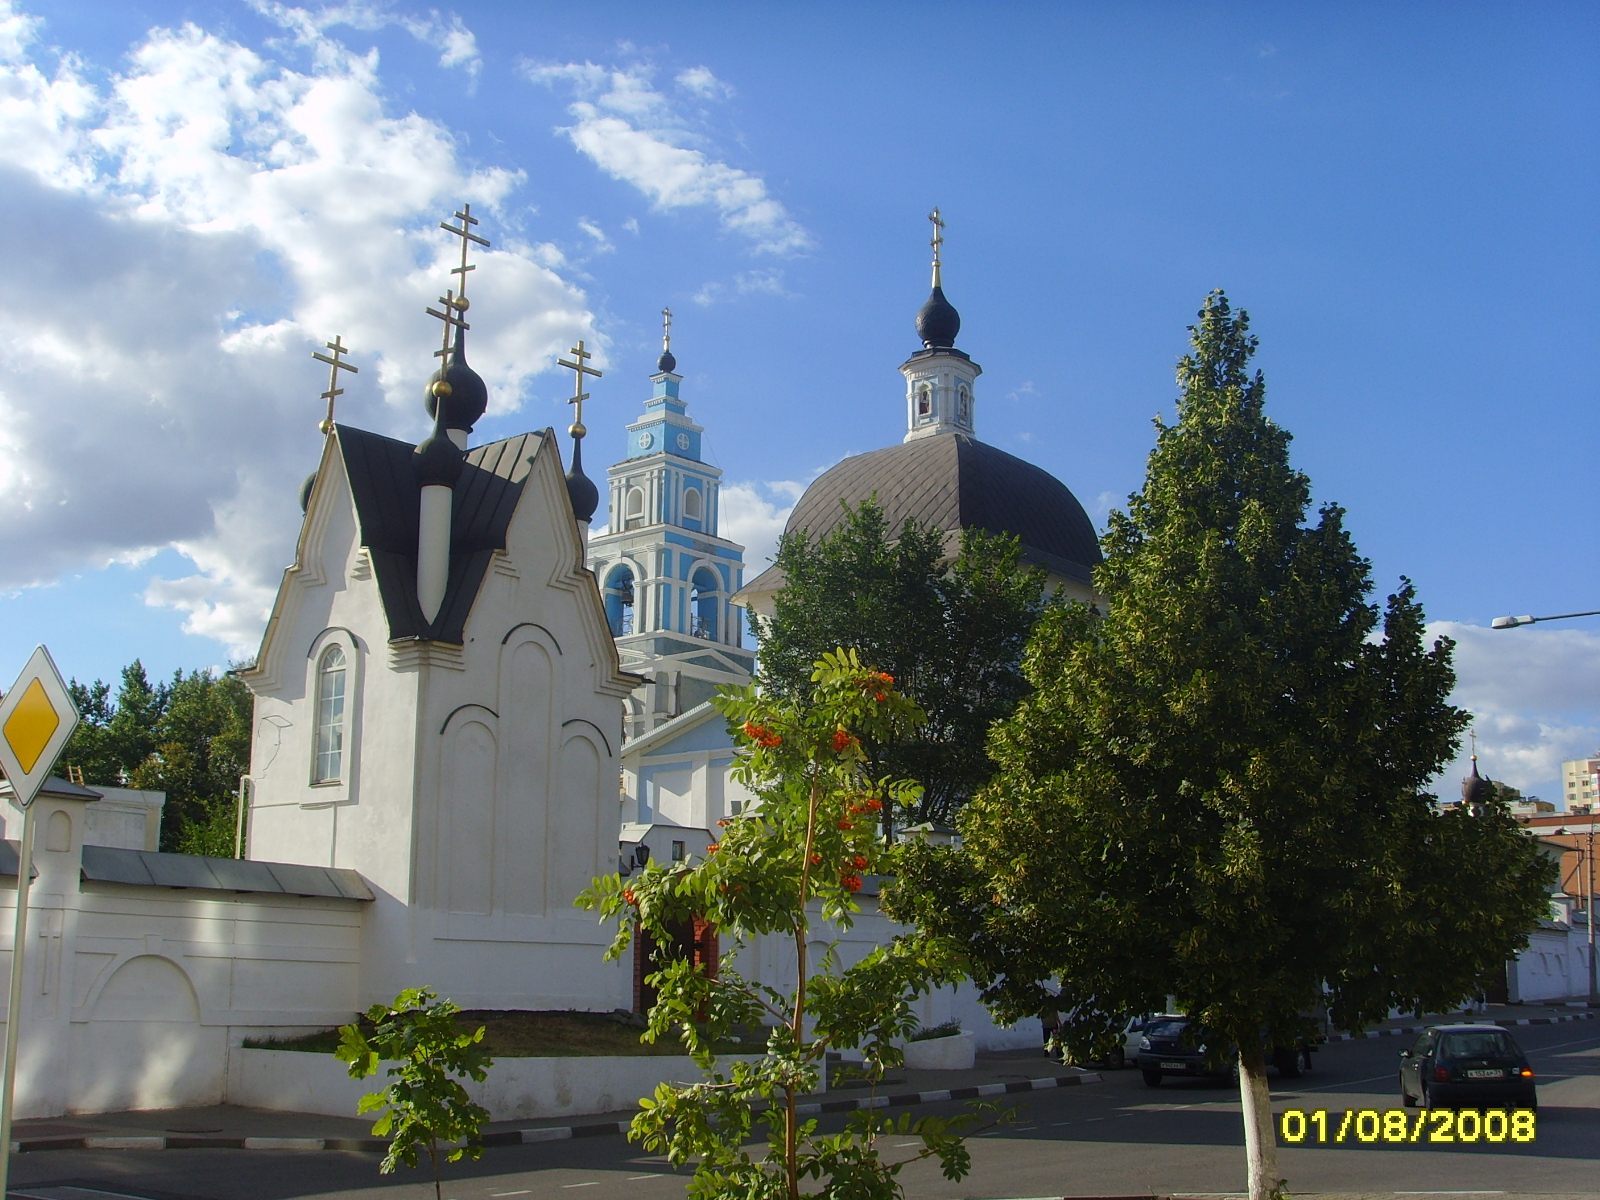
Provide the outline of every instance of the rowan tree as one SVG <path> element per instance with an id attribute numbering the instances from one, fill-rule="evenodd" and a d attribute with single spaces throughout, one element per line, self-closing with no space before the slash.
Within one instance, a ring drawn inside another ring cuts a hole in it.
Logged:
<path id="1" fill-rule="evenodd" d="M 1267 417 L 1247 317 L 1218 292 L 1208 296 L 1180 367 L 1176 424 L 1160 422 L 1143 489 L 1112 515 L 1095 584 L 1110 602 L 1103 618 L 1075 605 L 1046 613 L 1023 661 L 1033 692 L 989 740 L 998 773 L 962 814 L 963 848 L 910 847 L 888 906 L 930 936 L 963 941 L 986 999 L 1003 1019 L 1037 1013 L 1057 980 L 1067 1043 L 1087 1055 L 1104 1048 L 1126 1015 L 1160 1008 L 1169 994 L 1212 1035 L 1237 1047 L 1251 1197 L 1262 1200 L 1279 1188 L 1265 1048 L 1301 1032 L 1305 1013 L 1325 997 L 1337 1024 L 1354 1029 L 1399 1010 L 1442 1011 L 1470 995 L 1522 945 L 1547 904 L 1550 867 L 1497 800 L 1441 813 L 1425 788 L 1454 752 L 1469 716 L 1448 702 L 1454 679 L 1448 638 L 1425 644 L 1424 615 L 1404 580 L 1381 611 L 1371 600 L 1371 575 L 1332 503 L 1310 520 L 1310 480 L 1289 464 L 1289 435 Z"/>

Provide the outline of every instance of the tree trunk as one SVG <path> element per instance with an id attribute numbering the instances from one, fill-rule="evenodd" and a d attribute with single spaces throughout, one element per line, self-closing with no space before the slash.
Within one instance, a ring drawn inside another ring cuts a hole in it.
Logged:
<path id="1" fill-rule="evenodd" d="M 1247 1187 L 1249 1200 L 1270 1200 L 1281 1188 L 1285 1181 L 1279 1176 L 1276 1148 L 1276 1136 L 1264 1052 L 1260 1047 L 1242 1047 L 1239 1056 L 1239 1078 L 1247 1156 Z"/>

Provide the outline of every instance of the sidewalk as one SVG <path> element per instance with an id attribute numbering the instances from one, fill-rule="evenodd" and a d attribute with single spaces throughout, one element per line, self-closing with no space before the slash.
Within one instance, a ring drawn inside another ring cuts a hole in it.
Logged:
<path id="1" fill-rule="evenodd" d="M 1422 1017 L 1405 1016 L 1388 1020 L 1359 1033 L 1331 1033 L 1326 1040 L 1333 1042 L 1366 1038 L 1401 1036 L 1418 1033 L 1433 1025 L 1456 1022 L 1495 1023 L 1508 1027 L 1549 1024 L 1600 1018 L 1600 1009 L 1590 1010 L 1583 998 L 1563 1001 L 1545 1001 L 1511 1005 L 1491 1005 L 1439 1014 L 1428 1014 Z"/>
<path id="2" fill-rule="evenodd" d="M 344 1118 L 219 1105 L 198 1108 L 139 1111 L 17 1121 L 13 1128 L 13 1152 L 24 1153 L 51 1150 L 157 1150 L 166 1149 L 331 1150 L 384 1151 L 388 1142 L 371 1136 L 372 1118 Z M 800 1106 L 803 1115 L 977 1098 L 1099 1082 L 1099 1074 L 1053 1063 L 1040 1049 L 981 1055 L 972 1069 L 960 1071 L 896 1070 L 875 1089 L 853 1087 L 833 1089 Z M 487 1147 L 624 1133 L 637 1109 L 582 1116 L 497 1122 L 486 1126 Z"/>

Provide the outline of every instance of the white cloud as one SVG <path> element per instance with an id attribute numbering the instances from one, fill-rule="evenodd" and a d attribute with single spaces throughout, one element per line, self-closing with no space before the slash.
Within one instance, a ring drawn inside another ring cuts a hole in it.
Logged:
<path id="1" fill-rule="evenodd" d="M 481 60 L 474 35 L 455 13 L 445 18 L 434 8 L 425 16 L 395 11 L 383 3 L 348 3 L 309 9 L 263 0 L 249 0 L 258 12 L 296 35 L 298 41 L 320 49 L 324 47 L 326 30 L 340 26 L 367 31 L 398 26 L 415 39 L 440 51 L 439 65 L 446 68 L 462 68 L 475 80 L 481 69 Z"/>
<path id="2" fill-rule="evenodd" d="M 315 67 L 302 74 L 262 52 L 191 26 L 153 30 L 129 52 L 124 71 L 99 88 L 69 55 L 47 74 L 34 47 L 40 24 L 0 1 L 0 261 L 8 277 L 33 283 L 0 294 L 0 590 L 45 583 L 85 564 L 135 559 L 172 544 L 196 563 L 196 575 L 152 585 L 147 599 L 188 612 L 187 630 L 220 638 L 238 652 L 254 648 L 278 574 L 293 552 L 299 480 L 316 464 L 323 370 L 308 353 L 340 332 L 362 370 L 341 400 L 341 419 L 407 437 L 424 427 L 420 390 L 438 334 L 423 310 L 447 286 L 451 244 L 436 223 L 464 199 L 481 210 L 496 247 L 477 256 L 469 347 L 498 413 L 516 410 L 529 381 L 579 336 L 601 344 L 583 294 L 555 273 L 564 263 L 553 246 L 522 244 L 493 232 L 493 216 L 521 181 L 512 171 L 465 168 L 450 130 L 417 115 L 387 115 L 375 61 L 313 31 Z"/>
<path id="3" fill-rule="evenodd" d="M 577 223 L 579 228 L 594 241 L 596 251 L 602 253 L 614 251 L 616 246 L 600 226 L 587 219 L 580 219 Z"/>
<path id="4" fill-rule="evenodd" d="M 1458 682 L 1453 701 L 1474 714 L 1480 770 L 1486 775 L 1520 788 L 1540 791 L 1545 799 L 1557 800 L 1561 762 L 1591 753 L 1600 745 L 1600 702 L 1594 682 L 1600 675 L 1600 635 L 1580 629 L 1538 628 L 1500 630 L 1454 622 L 1433 622 L 1428 627 L 1429 637 L 1448 636 L 1456 641 L 1455 660 Z M 1461 756 L 1440 777 L 1438 788 L 1450 798 L 1469 769 L 1465 745 Z"/>
<path id="5" fill-rule="evenodd" d="M 731 296 L 764 295 L 793 298 L 795 294 L 786 289 L 783 271 L 773 269 L 736 273 L 730 284 L 714 281 L 707 282 L 692 297 L 693 302 L 701 306 L 709 306 Z"/>
<path id="6" fill-rule="evenodd" d="M 692 144 L 704 140 L 693 133 L 665 95 L 654 88 L 652 67 L 609 68 L 586 62 L 550 65 L 525 65 L 524 72 L 532 82 L 569 87 L 577 99 L 568 109 L 578 123 L 562 129 L 577 149 L 612 177 L 636 187 L 661 211 L 704 206 L 715 210 L 724 228 L 748 239 L 757 250 L 778 254 L 800 253 L 812 244 L 811 237 L 778 200 L 772 198 L 762 177 L 717 159 Z M 710 72 L 698 67 L 679 76 L 681 85 L 686 75 L 708 87 L 716 81 Z"/>
<path id="7" fill-rule="evenodd" d="M 746 578 L 750 579 L 768 566 L 795 503 L 803 492 L 806 484 L 794 481 L 744 482 L 724 483 L 719 493 L 719 531 L 722 536 L 745 546 Z"/>
<path id="8" fill-rule="evenodd" d="M 683 70 L 675 78 L 675 82 L 681 90 L 703 99 L 714 100 L 726 99 L 733 95 L 733 88 L 725 82 L 717 78 L 709 68 L 701 66 Z"/>

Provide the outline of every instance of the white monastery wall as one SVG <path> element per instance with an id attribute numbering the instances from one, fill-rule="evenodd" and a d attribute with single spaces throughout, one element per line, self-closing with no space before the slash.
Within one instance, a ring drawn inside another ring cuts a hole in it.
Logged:
<path id="1" fill-rule="evenodd" d="M 92 802 L 41 797 L 36 803 L 36 876 L 32 885 L 17 1082 L 17 1116 L 28 1117 L 219 1103 L 224 1099 L 228 1060 L 245 1037 L 322 1028 L 349 1019 L 356 1006 L 363 903 L 352 900 L 84 882 L 81 878 L 83 836 Z M 9 972 L 16 892 L 14 878 L 0 892 L 0 953 Z"/>

